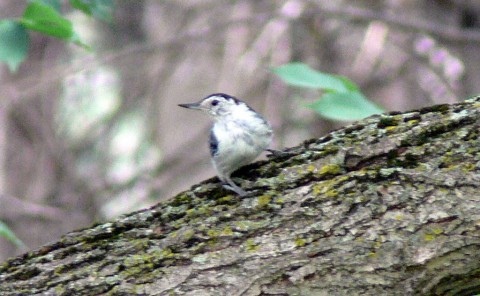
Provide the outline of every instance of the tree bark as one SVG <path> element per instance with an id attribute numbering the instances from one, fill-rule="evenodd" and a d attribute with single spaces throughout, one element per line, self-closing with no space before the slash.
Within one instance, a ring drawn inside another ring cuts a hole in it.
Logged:
<path id="1" fill-rule="evenodd" d="M 261 162 L 250 165 L 237 172 L 237 182 L 252 193 L 242 199 L 223 189 L 216 178 L 208 180 L 156 206 L 124 216 L 114 221 L 67 234 L 59 241 L 5 262 L 0 268 L 0 295 L 471 295 L 480 293 L 480 97 L 453 105 L 439 105 L 405 113 L 392 113 L 368 118 L 333 132 L 323 138 L 310 140 Z"/>

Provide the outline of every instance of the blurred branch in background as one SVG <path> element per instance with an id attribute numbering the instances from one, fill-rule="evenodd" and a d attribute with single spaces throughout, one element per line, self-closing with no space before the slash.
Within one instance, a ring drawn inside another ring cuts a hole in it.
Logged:
<path id="1" fill-rule="evenodd" d="M 328 14 L 331 17 L 348 19 L 354 21 L 361 21 L 368 23 L 375 21 L 379 21 L 384 22 L 398 30 L 404 30 L 415 33 L 421 32 L 431 35 L 440 41 L 455 42 L 476 43 L 480 42 L 480 33 L 477 29 L 467 28 L 464 26 L 450 26 L 446 23 L 438 21 L 441 19 L 425 19 L 417 18 L 412 15 L 407 13 L 399 14 L 392 10 L 375 10 L 346 5 L 339 5 L 331 6 L 327 5 L 322 7 L 322 13 Z M 444 3 L 437 3 L 439 7 L 446 9 L 452 8 L 454 13 L 458 13 L 460 15 L 450 15 L 456 17 L 462 17 L 465 13 L 469 13 L 473 9 L 478 9 L 477 5 L 470 1 L 444 1 Z M 429 5 L 419 4 L 419 7 L 426 7 Z"/>
<path id="2" fill-rule="evenodd" d="M 267 70 L 292 62 L 302 62 L 321 72 L 336 74 L 350 78 L 368 98 L 388 110 L 406 110 L 436 103 L 453 102 L 479 93 L 480 69 L 475 61 L 480 61 L 479 4 L 475 1 L 336 1 L 332 4 L 303 0 L 275 1 L 117 1 L 111 24 L 106 24 L 70 7 L 63 7 L 60 15 L 70 21 L 80 40 L 91 47 L 91 51 L 31 32 L 28 56 L 15 74 L 4 67 L 0 69 L 0 87 L 2 94 L 0 105 L 0 195 L 15 196 L 0 211 L 0 217 L 28 247 L 33 248 L 57 238 L 68 231 L 152 204 L 213 175 L 207 149 L 208 121 L 203 117 L 176 110 L 177 103 L 197 100 L 213 92 L 230 93 L 246 101 L 273 123 L 276 132 L 274 148 L 296 145 L 300 140 L 321 135 L 344 124 L 323 119 L 305 107 L 319 98 L 318 90 L 290 88 Z M 26 1 L 0 2 L 0 17 L 9 19 L 22 15 Z M 21 250 L 0 238 L 0 260 Z"/>

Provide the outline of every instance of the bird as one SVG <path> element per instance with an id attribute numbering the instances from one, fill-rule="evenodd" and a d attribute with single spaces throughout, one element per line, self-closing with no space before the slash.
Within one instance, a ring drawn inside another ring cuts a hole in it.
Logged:
<path id="1" fill-rule="evenodd" d="M 209 147 L 213 166 L 223 186 L 223 187 L 236 193 L 240 196 L 246 196 L 248 193 L 232 181 L 231 174 L 241 167 L 250 163 L 262 153 L 271 143 L 273 136 L 273 131 L 271 126 L 262 116 L 241 100 L 233 96 L 223 93 L 214 93 L 206 97 L 195 103 L 179 104 L 178 106 L 194 110 L 200 110 L 208 114 L 214 122 L 210 130 L 209 139 Z"/>

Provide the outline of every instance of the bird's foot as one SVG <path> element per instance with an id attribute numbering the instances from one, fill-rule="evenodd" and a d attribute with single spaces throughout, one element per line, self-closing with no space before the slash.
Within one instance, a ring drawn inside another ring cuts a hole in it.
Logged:
<path id="1" fill-rule="evenodd" d="M 228 184 L 222 184 L 223 187 L 228 190 L 232 191 L 236 193 L 240 196 L 245 196 L 249 193 L 248 192 L 244 190 L 237 186 L 233 186 Z"/>
<path id="2" fill-rule="evenodd" d="M 282 151 L 280 150 L 270 149 L 266 149 L 264 150 L 272 154 L 265 155 L 268 157 L 285 157 L 293 155 L 294 153 Z"/>

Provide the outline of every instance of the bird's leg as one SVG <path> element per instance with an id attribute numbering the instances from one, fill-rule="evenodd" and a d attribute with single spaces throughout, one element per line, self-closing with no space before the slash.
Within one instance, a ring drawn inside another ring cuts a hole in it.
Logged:
<path id="1" fill-rule="evenodd" d="M 248 194 L 247 192 L 235 184 L 230 178 L 231 177 L 225 177 L 223 182 L 222 186 L 227 189 L 233 191 L 239 195 L 240 196 L 244 196 Z"/>
<path id="2" fill-rule="evenodd" d="M 267 155 L 267 157 L 286 157 L 294 154 L 295 153 L 285 152 L 280 150 L 270 149 L 266 149 L 264 150 L 272 154 Z"/>

